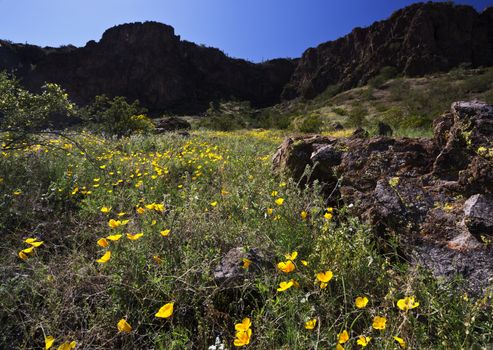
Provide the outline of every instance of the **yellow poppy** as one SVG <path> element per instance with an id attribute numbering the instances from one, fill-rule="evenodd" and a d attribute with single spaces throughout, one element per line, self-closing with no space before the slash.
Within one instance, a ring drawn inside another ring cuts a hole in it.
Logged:
<path id="1" fill-rule="evenodd" d="M 138 240 L 139 239 L 144 235 L 143 233 L 139 233 L 135 234 L 127 233 L 126 235 L 127 239 L 134 241 Z"/>
<path id="2" fill-rule="evenodd" d="M 49 336 L 45 337 L 45 350 L 47 350 L 51 348 L 55 340 L 56 339 L 52 336 Z"/>
<path id="3" fill-rule="evenodd" d="M 330 272 L 329 270 L 325 272 L 318 272 L 316 276 L 319 281 L 323 283 L 327 283 L 333 278 L 333 274 L 331 270 Z"/>
<path id="4" fill-rule="evenodd" d="M 266 212 L 267 212 L 268 215 L 272 215 L 273 213 L 273 209 L 271 208 L 267 208 Z"/>
<path id="5" fill-rule="evenodd" d="M 357 344 L 361 346 L 362 347 L 366 347 L 369 343 L 372 338 L 370 337 L 364 336 L 362 335 L 358 337 Z"/>
<path id="6" fill-rule="evenodd" d="M 110 260 L 111 256 L 111 251 L 107 251 L 101 258 L 96 260 L 96 262 L 101 263 L 106 263 Z"/>
<path id="7" fill-rule="evenodd" d="M 97 245 L 101 246 L 101 247 L 105 248 L 109 246 L 109 243 L 107 239 L 105 238 L 101 238 L 97 241 Z"/>
<path id="8" fill-rule="evenodd" d="M 295 266 L 291 260 L 289 260 L 285 262 L 279 262 L 277 266 L 279 269 L 280 270 L 285 273 L 289 273 L 295 270 Z"/>
<path id="9" fill-rule="evenodd" d="M 368 302 L 369 301 L 367 297 L 363 296 L 363 297 L 360 296 L 355 299 L 355 306 L 360 309 L 365 308 Z"/>
<path id="10" fill-rule="evenodd" d="M 28 259 L 28 255 L 23 252 L 24 251 L 19 251 L 18 255 L 22 260 L 26 260 Z"/>
<path id="11" fill-rule="evenodd" d="M 373 320 L 372 328 L 379 330 L 382 330 L 386 328 L 386 324 L 387 320 L 385 317 L 377 316 L 375 316 Z"/>
<path id="12" fill-rule="evenodd" d="M 166 237 L 167 235 L 168 237 L 170 233 L 170 229 L 167 229 L 160 231 L 161 236 Z"/>
<path id="13" fill-rule="evenodd" d="M 141 215 L 145 213 L 145 209 L 141 207 L 138 207 L 136 210 L 136 212 L 140 215 Z"/>
<path id="14" fill-rule="evenodd" d="M 246 317 L 248 318 L 244 318 L 241 323 L 239 323 L 235 324 L 235 330 L 238 331 L 247 331 L 251 326 L 251 322 L 250 318 Z"/>
<path id="15" fill-rule="evenodd" d="M 32 246 L 28 248 L 22 250 L 23 253 L 27 254 L 31 254 L 33 252 L 34 248 L 34 246 Z"/>
<path id="16" fill-rule="evenodd" d="M 337 344 L 336 346 L 336 350 L 344 350 L 344 348 L 341 344 Z"/>
<path id="17" fill-rule="evenodd" d="M 118 235 L 110 235 L 105 238 L 108 240 L 113 241 L 117 241 L 123 236 L 120 234 L 116 234 Z"/>
<path id="18" fill-rule="evenodd" d="M 172 302 L 170 303 L 168 303 L 161 307 L 157 313 L 156 312 L 155 317 L 160 318 L 169 318 L 173 313 L 174 303 Z"/>
<path id="19" fill-rule="evenodd" d="M 349 332 L 348 334 L 347 330 L 345 330 L 339 334 L 338 335 L 338 342 L 339 344 L 343 344 L 347 342 L 349 339 Z"/>
<path id="20" fill-rule="evenodd" d="M 121 319 L 117 324 L 118 331 L 121 332 L 126 333 L 130 333 L 132 329 L 131 325 L 124 319 Z"/>
<path id="21" fill-rule="evenodd" d="M 312 330 L 315 328 L 317 321 L 315 318 L 313 319 L 311 319 L 305 322 L 305 326 L 304 324 L 305 329 Z"/>
<path id="22" fill-rule="evenodd" d="M 213 207 L 216 207 L 218 203 L 217 201 L 214 201 L 209 204 Z"/>
<path id="23" fill-rule="evenodd" d="M 399 346 L 403 349 L 406 349 L 407 345 L 408 344 L 404 341 L 405 340 L 397 336 L 393 336 L 393 339 L 398 342 Z"/>
<path id="24" fill-rule="evenodd" d="M 397 301 L 397 306 L 400 310 L 407 311 L 411 309 L 415 308 L 419 306 L 419 302 L 418 302 L 414 299 L 416 298 L 412 296 L 410 297 L 406 297 Z"/>
<path id="25" fill-rule="evenodd" d="M 279 292 L 285 291 L 293 286 L 294 284 L 293 280 L 291 280 L 287 282 L 280 282 L 279 287 L 278 289 L 277 287 L 277 291 L 281 291 Z"/>
<path id="26" fill-rule="evenodd" d="M 250 343 L 250 339 L 252 334 L 252 330 L 250 329 L 249 329 L 245 331 L 239 331 L 236 333 L 236 337 L 234 341 L 234 345 L 237 347 L 241 347 L 249 344 Z"/>
<path id="27" fill-rule="evenodd" d="M 293 261 L 297 258 L 298 254 L 298 252 L 296 251 L 291 252 L 293 253 L 287 254 L 286 253 L 285 258 L 289 260 Z"/>
<path id="28" fill-rule="evenodd" d="M 277 198 L 275 201 L 276 204 L 280 206 L 283 205 L 284 201 L 284 199 L 282 198 Z"/>
<path id="29" fill-rule="evenodd" d="M 111 211 L 111 207 L 107 207 L 103 206 L 100 210 L 102 213 L 106 213 L 105 214 L 110 212 Z"/>
<path id="30" fill-rule="evenodd" d="M 251 260 L 247 258 L 243 258 L 242 260 L 243 264 L 243 268 L 248 269 L 252 262 Z"/>
<path id="31" fill-rule="evenodd" d="M 308 261 L 304 260 L 301 260 L 302 265 L 307 266 L 308 266 L 309 262 L 308 264 Z"/>
<path id="32" fill-rule="evenodd" d="M 302 219 L 302 220 L 306 220 L 308 216 L 308 213 L 306 211 L 302 211 L 300 214 L 300 215 Z"/>

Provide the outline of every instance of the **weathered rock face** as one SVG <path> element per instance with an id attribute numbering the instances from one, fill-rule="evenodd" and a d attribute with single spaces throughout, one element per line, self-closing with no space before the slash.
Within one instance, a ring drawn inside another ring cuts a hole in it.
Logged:
<path id="1" fill-rule="evenodd" d="M 302 183 L 308 182 L 303 178 L 306 166 L 315 167 L 308 181 L 318 180 L 325 183 L 326 193 L 331 195 L 334 202 L 341 201 L 347 205 L 352 204 L 353 213 L 374 227 L 380 234 L 384 232 L 398 235 L 410 256 L 431 267 L 438 273 L 464 273 L 469 280 L 472 288 L 482 288 L 493 276 L 493 249 L 483 241 L 493 240 L 493 106 L 476 101 L 454 103 L 450 112 L 435 121 L 434 137 L 417 139 L 380 137 L 369 138 L 358 135 L 345 139 L 334 139 L 318 136 L 286 139 L 273 157 L 274 168 L 287 172 Z M 474 259 L 479 251 L 482 258 Z M 453 268 L 458 261 L 461 267 Z"/>
<path id="2" fill-rule="evenodd" d="M 106 31 L 99 42 L 89 41 L 85 47 L 40 48 L 32 45 L 13 44 L 0 40 L 0 70 L 15 70 L 27 87 L 35 89 L 47 81 L 61 84 L 76 102 L 83 104 L 91 101 L 95 95 L 124 96 L 131 100 L 137 99 L 151 111 L 162 112 L 195 113 L 204 112 L 210 101 L 234 99 L 247 100 L 257 107 L 272 105 L 280 101 L 298 97 L 313 98 L 332 84 L 340 84 L 345 89 L 365 83 L 385 66 L 395 67 L 398 72 L 413 76 L 451 69 L 464 62 L 474 66 L 493 66 L 493 7 L 479 14 L 471 7 L 440 3 L 413 4 L 396 12 L 387 20 L 375 23 L 366 29 L 357 28 L 345 37 L 308 49 L 299 60 L 277 59 L 258 64 L 228 57 L 218 49 L 204 47 L 181 40 L 170 26 L 153 22 L 127 24 L 114 27 Z"/>
<path id="3" fill-rule="evenodd" d="M 184 41 L 174 34 L 174 29 L 170 26 L 153 22 L 120 25 L 106 31 L 99 42 L 91 41 L 81 48 L 68 47 L 59 49 L 46 48 L 42 49 L 34 46 L 11 44 L 0 41 L 0 70 L 17 69 L 17 73 L 28 87 L 37 88 L 47 81 L 61 84 L 75 101 L 83 104 L 91 101 L 94 96 L 105 93 L 110 96 L 124 96 L 131 100 L 138 99 L 141 103 L 152 111 L 178 111 L 191 113 L 204 111 L 211 100 L 230 99 L 250 100 L 254 106 L 272 105 L 278 102 L 283 87 L 289 79 L 294 69 L 295 61 L 284 59 L 273 60 L 260 64 L 254 64 L 243 60 L 230 58 L 218 49 L 203 47 Z"/>
<path id="4" fill-rule="evenodd" d="M 187 121 L 181 118 L 175 117 L 168 117 L 166 118 L 162 118 L 162 119 L 155 122 L 156 130 L 157 133 L 161 133 L 173 131 L 183 130 L 187 130 L 191 128 L 191 124 Z"/>
<path id="5" fill-rule="evenodd" d="M 324 43 L 315 48 L 311 48 L 305 51 L 289 83 L 283 91 L 283 99 L 290 99 L 300 96 L 311 99 L 325 90 L 331 84 L 341 84 L 345 89 L 366 83 L 370 78 L 378 74 L 384 66 L 396 67 L 398 72 L 411 76 L 422 75 L 439 71 L 446 71 L 463 63 L 468 63 L 475 67 L 482 66 L 491 66 L 493 62 L 493 8 L 488 9 L 479 14 L 470 6 L 455 6 L 451 4 L 427 2 L 412 5 L 396 12 L 387 20 L 377 22 L 366 28 L 356 28 L 348 35 L 335 41 Z"/>

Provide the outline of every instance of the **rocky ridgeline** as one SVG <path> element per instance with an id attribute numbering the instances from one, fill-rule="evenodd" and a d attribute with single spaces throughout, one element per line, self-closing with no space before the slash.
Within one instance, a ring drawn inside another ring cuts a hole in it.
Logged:
<path id="1" fill-rule="evenodd" d="M 351 212 L 373 227 L 375 234 L 382 236 L 397 235 L 407 257 L 430 268 L 438 275 L 452 276 L 460 273 L 466 278 L 472 290 L 480 290 L 493 280 L 493 251 L 492 247 L 493 231 L 493 106 L 478 101 L 453 103 L 450 111 L 435 121 L 433 138 L 411 138 L 369 137 L 360 130 L 351 137 L 344 139 L 316 136 L 287 138 L 278 149 L 273 158 L 274 167 L 292 176 L 303 185 L 317 180 L 323 183 L 329 201 L 349 206 Z"/>
<path id="2" fill-rule="evenodd" d="M 472 7 L 430 2 L 412 5 L 396 12 L 387 20 L 377 22 L 366 28 L 357 28 L 342 38 L 306 50 L 300 59 L 277 59 L 257 64 L 229 57 L 218 49 L 200 46 L 180 39 L 171 26 L 154 22 L 125 24 L 108 29 L 99 42 L 90 41 L 83 47 L 42 48 L 32 45 L 14 44 L 0 40 L 0 70 L 14 70 L 26 86 L 32 89 L 38 88 L 46 81 L 61 84 L 75 102 L 85 104 L 97 95 L 124 96 L 131 100 L 138 99 L 146 108 L 157 112 L 196 113 L 205 111 L 210 101 L 237 99 L 251 102 L 256 107 L 267 106 L 298 97 L 313 98 L 332 84 L 339 84 L 344 88 L 351 88 L 365 83 L 385 66 L 395 67 L 398 73 L 413 76 L 448 70 L 465 63 L 472 67 L 493 66 L 493 7 L 478 13 Z"/>

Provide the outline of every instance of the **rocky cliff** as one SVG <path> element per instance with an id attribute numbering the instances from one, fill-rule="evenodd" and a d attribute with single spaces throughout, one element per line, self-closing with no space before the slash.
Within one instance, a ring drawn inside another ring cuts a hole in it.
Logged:
<path id="1" fill-rule="evenodd" d="M 15 70 L 26 86 L 35 90 L 46 81 L 60 83 L 75 101 L 82 104 L 89 102 L 94 96 L 104 93 L 111 96 L 124 96 L 131 100 L 137 99 L 145 106 L 152 110 L 158 111 L 167 110 L 192 113 L 205 110 L 211 100 L 228 99 L 250 100 L 254 106 L 267 106 L 279 102 L 280 93 L 292 74 L 296 60 L 278 59 L 256 64 L 239 59 L 231 59 L 218 49 L 199 46 L 179 39 L 171 26 L 153 22 L 120 25 L 106 31 L 99 42 L 91 41 L 81 48 L 67 47 L 56 49 L 0 42 L 0 69 Z"/>
<path id="2" fill-rule="evenodd" d="M 170 26 L 153 22 L 127 24 L 114 27 L 106 31 L 99 42 L 90 41 L 83 47 L 42 48 L 31 45 L 14 44 L 0 40 L 0 69 L 14 70 L 28 88 L 36 89 L 46 81 L 60 83 L 75 101 L 82 104 L 87 103 L 96 95 L 104 93 L 111 96 L 122 95 L 132 100 L 137 99 L 145 106 L 154 111 L 203 112 L 210 101 L 222 99 L 250 100 L 257 107 L 272 105 L 283 99 L 288 100 L 298 97 L 313 98 L 332 84 L 339 84 L 346 89 L 365 83 L 385 66 L 393 66 L 401 73 L 412 76 L 448 70 L 463 63 L 475 66 L 493 66 L 493 7 L 479 13 L 469 6 L 457 6 L 447 3 L 421 3 L 412 5 L 396 12 L 387 20 L 375 23 L 367 28 L 357 28 L 345 37 L 309 49 L 298 60 L 278 59 L 256 64 L 243 60 L 230 58 L 218 49 L 200 46 L 180 39 Z"/>
<path id="3" fill-rule="evenodd" d="M 356 28 L 349 34 L 337 40 L 324 43 L 315 48 L 311 48 L 304 52 L 290 81 L 284 89 L 283 99 L 290 99 L 300 96 L 311 99 L 325 90 L 329 85 L 340 84 L 344 90 L 364 84 L 372 77 L 378 74 L 384 66 L 396 67 L 398 72 L 411 76 L 423 75 L 440 71 L 447 71 L 463 63 L 476 67 L 493 65 L 493 8 L 491 7 L 478 14 L 471 6 L 458 6 L 447 3 L 434 3 L 428 2 L 411 5 L 394 13 L 389 19 L 375 23 L 367 28 Z"/>

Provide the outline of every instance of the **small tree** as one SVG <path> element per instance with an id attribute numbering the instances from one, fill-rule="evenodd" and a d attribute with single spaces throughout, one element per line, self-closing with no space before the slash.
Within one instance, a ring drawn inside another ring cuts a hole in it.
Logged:
<path id="1" fill-rule="evenodd" d="M 73 115 L 75 106 L 69 101 L 68 96 L 62 88 L 56 84 L 48 83 L 43 86 L 40 93 L 32 93 L 21 87 L 18 80 L 4 72 L 0 72 L 0 140 L 2 149 L 11 149 L 29 146 L 37 142 L 39 136 L 45 130 L 54 128 L 55 117 L 69 117 Z"/>
<path id="2" fill-rule="evenodd" d="M 111 99 L 104 95 L 95 96 L 95 101 L 81 110 L 82 118 L 94 125 L 95 129 L 120 137 L 127 136 L 135 132 L 148 132 L 154 129 L 154 125 L 150 119 L 145 115 L 146 109 L 141 107 L 138 101 L 134 101 L 130 105 L 123 96 L 118 96 Z"/>

